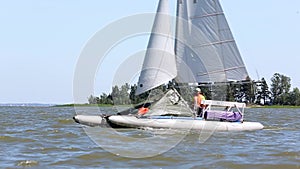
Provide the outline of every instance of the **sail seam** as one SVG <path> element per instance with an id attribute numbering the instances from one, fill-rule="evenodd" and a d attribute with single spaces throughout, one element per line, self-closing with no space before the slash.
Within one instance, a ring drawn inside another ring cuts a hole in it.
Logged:
<path id="1" fill-rule="evenodd" d="M 211 46 L 225 43 L 235 42 L 235 41 L 233 38 L 232 40 L 228 40 L 215 42 L 206 44 L 196 45 L 192 45 L 192 47 L 200 47 Z"/>
<path id="2" fill-rule="evenodd" d="M 204 76 L 209 74 L 213 74 L 221 72 L 222 72 L 226 71 L 224 72 L 237 69 L 245 68 L 245 66 L 235 66 L 237 67 L 233 67 L 225 69 L 213 71 L 205 73 L 200 73 L 202 74 L 198 73 L 197 76 Z"/>
<path id="3" fill-rule="evenodd" d="M 199 19 L 207 17 L 216 16 L 220 15 L 224 15 L 224 13 L 222 12 L 218 12 L 220 13 L 213 13 L 199 16 L 194 16 L 189 18 L 192 19 Z"/>

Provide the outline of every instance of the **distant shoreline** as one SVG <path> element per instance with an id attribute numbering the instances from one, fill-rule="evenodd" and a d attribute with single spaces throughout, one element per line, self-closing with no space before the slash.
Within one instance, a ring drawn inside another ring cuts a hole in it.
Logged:
<path id="1" fill-rule="evenodd" d="M 0 107 L 47 107 L 56 106 L 56 104 L 52 104 L 36 103 L 0 103 Z"/>
<path id="2" fill-rule="evenodd" d="M 260 105 L 250 105 L 246 107 L 251 108 L 277 108 L 275 109 L 279 108 L 277 109 L 282 108 L 289 108 L 293 109 L 296 108 L 300 108 L 300 106 L 285 105 L 264 105 L 266 106 Z"/>
<path id="3" fill-rule="evenodd" d="M 111 107 L 115 105 L 107 104 L 90 104 L 86 103 L 84 104 L 68 104 L 56 105 L 53 107 Z"/>

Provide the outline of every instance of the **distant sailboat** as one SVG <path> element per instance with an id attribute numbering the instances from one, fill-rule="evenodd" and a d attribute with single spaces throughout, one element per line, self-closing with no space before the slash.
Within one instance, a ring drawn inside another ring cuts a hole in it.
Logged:
<path id="1" fill-rule="evenodd" d="M 137 95 L 153 89 L 174 79 L 178 82 L 187 84 L 208 83 L 214 82 L 214 83 L 245 80 L 248 76 L 247 71 L 227 22 L 220 4 L 218 0 L 177 0 L 177 7 L 176 33 L 174 38 L 171 26 L 169 11 L 169 4 L 168 0 L 160 0 L 158 7 L 141 73 L 139 79 L 136 93 Z M 195 117 L 193 111 L 186 102 L 175 89 L 171 89 L 160 99 L 151 105 L 150 110 L 144 117 L 140 118 L 133 115 L 111 115 L 104 118 L 111 126 L 126 127 L 133 127 L 138 128 L 143 127 L 188 129 L 205 130 L 231 131 L 236 130 L 255 130 L 262 129 L 263 125 L 257 122 L 230 121 L 208 120 L 201 117 Z M 208 105 L 206 112 L 216 114 L 221 112 L 211 110 L 213 106 L 236 108 L 242 117 L 246 105 L 243 103 L 209 100 L 207 100 L 203 103 Z M 73 117 L 78 123 L 88 123 L 87 117 Z M 99 118 L 99 122 L 104 120 Z"/>

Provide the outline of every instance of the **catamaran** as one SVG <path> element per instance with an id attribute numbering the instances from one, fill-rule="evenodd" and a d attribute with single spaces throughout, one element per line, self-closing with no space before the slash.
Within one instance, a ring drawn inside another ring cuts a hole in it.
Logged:
<path id="1" fill-rule="evenodd" d="M 159 86 L 167 83 L 172 80 L 184 84 L 215 83 L 224 83 L 232 81 L 243 81 L 249 76 L 232 34 L 219 1 L 220 0 L 177 0 L 176 29 L 175 37 L 174 38 L 169 9 L 169 4 L 168 0 L 160 0 L 158 6 L 142 69 L 139 78 L 136 95 L 152 90 Z M 246 104 L 242 103 L 214 100 L 206 100 L 202 102 L 206 107 L 202 116 L 197 117 L 194 110 L 191 107 L 183 98 L 176 89 L 169 89 L 162 97 L 151 102 L 150 110 L 144 115 L 140 116 L 136 115 L 138 109 L 130 109 L 115 115 L 99 116 L 75 115 L 74 120 L 79 123 L 92 126 L 106 124 L 112 127 L 122 127 L 143 128 L 147 127 L 158 128 L 227 131 L 261 130 L 264 126 L 261 123 L 244 121 L 244 112 Z"/>

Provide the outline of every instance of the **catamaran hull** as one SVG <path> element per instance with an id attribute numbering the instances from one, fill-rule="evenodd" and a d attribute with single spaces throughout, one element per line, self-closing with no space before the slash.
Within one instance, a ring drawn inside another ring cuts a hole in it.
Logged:
<path id="1" fill-rule="evenodd" d="M 99 126 L 104 127 L 121 128 L 129 128 L 123 125 L 118 125 L 117 123 L 113 123 L 110 121 L 108 119 L 109 116 L 105 115 L 77 115 L 73 117 L 74 121 L 78 123 L 83 125 L 92 127 Z"/>
<path id="2" fill-rule="evenodd" d="M 200 118 L 195 119 L 190 117 L 165 117 L 143 118 L 138 118 L 134 116 L 130 115 L 123 115 L 101 116 L 93 116 L 81 115 L 77 115 L 72 118 L 77 122 L 84 125 L 93 126 L 103 126 L 131 128 L 141 128 L 145 127 L 156 128 L 181 129 L 201 130 L 220 131 L 244 131 L 259 130 L 264 128 L 263 124 L 256 122 L 230 122 L 208 121 L 204 120 Z"/>
<path id="3" fill-rule="evenodd" d="M 256 122 L 229 122 L 211 121 L 207 121 L 200 118 L 196 119 L 190 117 L 182 118 L 183 117 L 177 118 L 178 117 L 170 118 L 138 118 L 134 116 L 127 115 L 123 116 L 114 115 L 108 117 L 109 121 L 120 126 L 138 128 L 146 127 L 157 128 L 163 128 L 184 129 L 199 130 L 222 131 L 243 131 L 258 130 L 263 129 L 264 126 L 260 123 Z"/>
<path id="4" fill-rule="evenodd" d="M 157 128 L 185 129 L 198 130 L 222 131 L 243 131 L 258 130 L 263 129 L 264 126 L 260 123 L 256 122 L 229 122 L 211 121 L 207 121 L 200 118 L 196 119 L 188 117 L 184 118 L 180 117 L 180 118 L 175 117 L 173 118 L 138 118 L 134 116 L 128 116 L 130 115 L 122 116 L 115 115 L 108 117 L 109 121 L 120 126 L 138 128 L 146 127 Z"/>
<path id="5" fill-rule="evenodd" d="M 94 115 L 96 116 L 90 115 L 77 115 L 73 117 L 74 121 L 80 124 L 86 125 L 89 126 L 98 126 L 107 125 L 106 118 L 105 120 L 104 116 L 96 115 L 98 116 Z"/>

